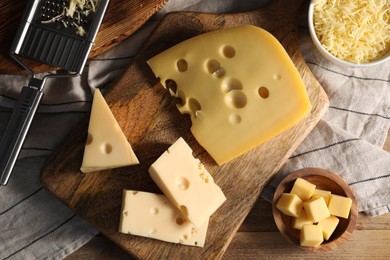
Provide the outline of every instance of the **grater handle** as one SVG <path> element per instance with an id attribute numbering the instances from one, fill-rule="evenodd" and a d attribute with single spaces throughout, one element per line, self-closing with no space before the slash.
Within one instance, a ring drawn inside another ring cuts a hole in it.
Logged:
<path id="1" fill-rule="evenodd" d="M 23 87 L 8 124 L 0 143 L 0 170 L 1 172 L 0 187 L 7 184 L 17 158 L 18 158 L 20 151 L 28 131 L 38 106 L 43 95 L 43 91 L 38 88 L 27 86 L 28 87 Z"/>

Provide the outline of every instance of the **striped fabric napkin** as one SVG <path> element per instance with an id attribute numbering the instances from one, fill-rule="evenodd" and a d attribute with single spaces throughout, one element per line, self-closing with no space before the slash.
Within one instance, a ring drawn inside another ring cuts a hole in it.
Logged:
<path id="1" fill-rule="evenodd" d="M 244 11 L 257 8 L 266 1 L 249 0 L 247 1 L 227 0 L 204 1 L 200 0 L 171 0 L 159 14 L 131 37 L 105 54 L 91 60 L 80 77 L 65 79 L 51 79 L 46 82 L 44 98 L 33 123 L 9 184 L 0 190 L 0 259 L 61 259 L 75 251 L 95 236 L 99 232 L 92 227 L 41 187 L 39 180 L 40 171 L 44 162 L 66 135 L 91 108 L 93 90 L 98 87 L 104 92 L 124 71 L 139 48 L 152 31 L 158 19 L 166 12 L 184 10 L 221 13 Z M 338 67 L 324 60 L 312 44 L 307 32 L 307 26 L 302 25 L 301 49 L 309 66 L 329 95 L 331 106 L 327 114 L 288 161 L 286 165 L 264 191 L 263 197 L 270 199 L 279 180 L 291 171 L 304 167 L 317 167 L 326 168 L 339 174 L 349 183 L 356 193 L 359 203 L 359 210 L 375 215 L 389 212 L 390 194 L 390 155 L 381 149 L 387 134 L 390 122 L 389 63 L 367 70 L 355 70 Z M 0 136 L 3 133 L 21 88 L 28 80 L 27 76 L 0 75 Z"/>

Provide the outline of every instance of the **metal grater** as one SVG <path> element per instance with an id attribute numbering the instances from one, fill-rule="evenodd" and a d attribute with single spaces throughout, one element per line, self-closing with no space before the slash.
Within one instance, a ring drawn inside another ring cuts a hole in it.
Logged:
<path id="1" fill-rule="evenodd" d="M 29 0 L 9 53 L 16 62 L 29 72 L 30 78 L 28 86 L 23 87 L 0 143 L 0 168 L 1 174 L 0 185 L 6 185 L 38 106 L 43 95 L 43 87 L 46 79 L 56 77 L 73 77 L 79 75 L 83 70 L 108 4 L 108 0 Z M 20 57 L 35 60 L 64 70 L 68 73 L 47 74 L 40 79 L 36 78 L 35 73 L 21 61 Z M 80 4 L 84 4 L 82 9 Z"/>
<path id="2" fill-rule="evenodd" d="M 80 16 L 75 13 L 71 18 L 65 13 L 70 1 L 60 0 L 48 0 L 46 1 L 29 1 L 26 11 L 23 18 L 23 22 L 19 27 L 11 47 L 11 52 L 37 61 L 67 70 L 72 72 L 81 73 L 86 61 L 104 14 L 108 1 L 100 0 L 95 12 L 88 15 L 79 12 Z M 77 33 L 76 25 L 84 28 L 86 34 L 82 36 Z M 77 0 L 88 3 L 94 0 Z M 51 20 L 55 21 L 48 23 L 46 22 Z"/>

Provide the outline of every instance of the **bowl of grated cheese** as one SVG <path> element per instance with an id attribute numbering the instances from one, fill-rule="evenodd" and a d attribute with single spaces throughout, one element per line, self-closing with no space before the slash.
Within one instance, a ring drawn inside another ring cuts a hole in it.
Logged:
<path id="1" fill-rule="evenodd" d="M 354 1 L 346 0 L 312 0 L 309 7 L 308 20 L 310 34 L 314 44 L 321 54 L 332 62 L 343 66 L 352 67 L 370 67 L 384 62 L 390 60 L 390 1 L 386 0 L 358 0 Z"/>

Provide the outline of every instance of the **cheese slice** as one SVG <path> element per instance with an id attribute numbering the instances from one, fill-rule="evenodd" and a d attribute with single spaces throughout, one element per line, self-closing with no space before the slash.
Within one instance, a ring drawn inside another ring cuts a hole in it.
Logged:
<path id="1" fill-rule="evenodd" d="M 303 82 L 294 64 L 278 40 L 265 30 L 251 25 L 243 26 L 216 31 L 200 35 L 180 43 L 148 60 L 147 62 L 164 87 L 169 88 L 171 94 L 183 101 L 177 106 L 180 112 L 191 116 L 192 124 L 191 131 L 195 138 L 214 159 L 220 165 L 238 156 L 277 135 L 300 121 L 312 108 Z M 170 80 L 175 81 L 176 87 L 169 84 Z"/>
<path id="2" fill-rule="evenodd" d="M 138 191 L 124 190 L 121 215 L 120 220 L 119 232 L 129 234 L 151 238 L 173 243 L 179 243 L 194 246 L 203 247 L 205 242 L 208 225 L 208 221 L 205 221 L 201 227 L 197 228 L 190 222 L 186 220 L 182 213 L 163 195 Z"/>
<path id="3" fill-rule="evenodd" d="M 149 171 L 150 175 L 154 181 L 171 202 L 183 213 L 185 217 L 197 227 L 201 227 L 226 199 L 220 187 L 216 185 L 212 177 L 199 160 L 193 157 L 191 149 L 182 137 L 180 138 L 150 166 Z"/>
<path id="4" fill-rule="evenodd" d="M 131 165 L 140 164 L 135 154 L 106 102 L 99 89 L 96 89 L 94 95 L 89 124 L 87 141 L 85 147 L 81 170 L 84 173 L 101 170 L 114 168 Z"/>

